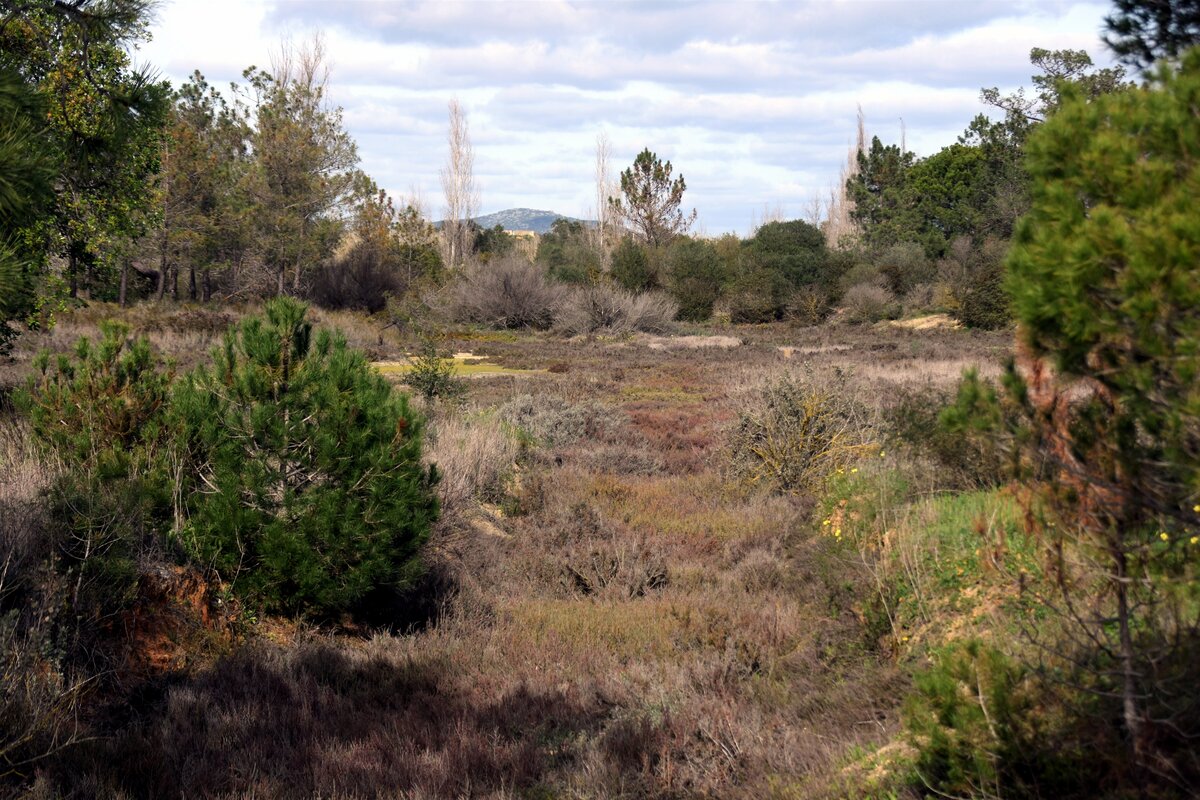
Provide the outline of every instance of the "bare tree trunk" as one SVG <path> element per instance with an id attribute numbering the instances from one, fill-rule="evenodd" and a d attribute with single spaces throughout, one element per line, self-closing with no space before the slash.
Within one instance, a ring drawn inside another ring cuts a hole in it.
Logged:
<path id="1" fill-rule="evenodd" d="M 848 152 L 846 164 L 839 174 L 838 184 L 831 188 L 825 230 L 827 244 L 832 248 L 837 248 L 844 238 L 855 234 L 856 226 L 852 216 L 853 205 L 845 185 L 858 174 L 858 155 L 866 150 L 865 118 L 860 106 L 858 110 L 855 145 Z"/>
<path id="2" fill-rule="evenodd" d="M 605 132 L 601 132 L 597 137 L 596 143 L 595 166 L 596 212 L 596 239 L 599 251 L 603 254 L 607 252 L 608 242 L 607 233 L 609 215 L 608 210 L 610 197 L 615 193 L 610 174 L 611 145 Z"/>
<path id="3" fill-rule="evenodd" d="M 466 116 L 456 98 L 449 105 L 448 158 L 446 167 L 441 171 L 441 180 L 446 202 L 446 213 L 443 224 L 443 239 L 447 266 L 452 268 L 461 265 L 468 250 L 466 239 L 468 231 L 467 221 L 476 216 L 479 204 L 479 193 L 474 181 L 473 172 L 474 159 Z"/>
<path id="4" fill-rule="evenodd" d="M 129 267 L 129 263 L 127 259 L 124 259 L 122 265 L 119 292 L 119 304 L 122 308 L 127 306 L 127 291 Z"/>
<path id="5" fill-rule="evenodd" d="M 194 264 L 190 263 L 189 266 L 189 276 L 188 297 L 191 302 L 195 302 L 197 299 L 197 285 L 196 270 Z"/>
<path id="6" fill-rule="evenodd" d="M 75 247 L 72 243 L 69 250 L 68 259 L 69 285 L 70 283 L 69 293 L 71 298 L 76 298 L 78 295 L 78 260 Z"/>

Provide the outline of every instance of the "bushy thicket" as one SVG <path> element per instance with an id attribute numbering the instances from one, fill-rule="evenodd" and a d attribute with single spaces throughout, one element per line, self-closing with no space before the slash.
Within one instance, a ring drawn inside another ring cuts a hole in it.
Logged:
<path id="1" fill-rule="evenodd" d="M 669 270 L 669 290 L 679 305 L 679 319 L 691 321 L 702 321 L 711 316 L 714 305 L 719 297 L 726 278 L 724 267 L 714 247 L 706 241 L 691 239 L 679 239 L 670 249 L 668 258 Z"/>

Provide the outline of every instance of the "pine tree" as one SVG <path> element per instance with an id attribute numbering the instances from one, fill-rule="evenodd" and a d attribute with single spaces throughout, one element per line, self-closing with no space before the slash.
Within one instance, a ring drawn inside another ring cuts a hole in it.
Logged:
<path id="1" fill-rule="evenodd" d="M 1195 212 L 1200 185 L 1200 50 L 1184 56 L 1177 74 L 1163 67 L 1155 85 L 1088 98 L 1080 88 L 1064 86 L 1061 108 L 1029 138 L 1027 165 L 1033 180 L 1032 210 L 1021 223 L 1009 259 L 1009 287 L 1028 360 L 1024 373 L 1010 372 L 1010 396 L 1026 409 L 1022 438 L 1056 465 L 1053 479 L 1041 482 L 1041 503 L 1033 510 L 1046 516 L 1050 574 L 1057 576 L 1059 596 L 1045 601 L 1058 610 L 1073 642 L 1057 650 L 1089 668 L 1081 682 L 1099 695 L 1115 697 L 1132 756 L 1143 771 L 1194 791 L 1200 783 L 1200 761 L 1191 742 L 1200 734 L 1200 710 L 1195 653 L 1200 649 L 1200 589 L 1193 573 L 1200 554 L 1196 533 L 1200 526 L 1200 219 Z"/>
<path id="2" fill-rule="evenodd" d="M 303 304 L 285 297 L 268 303 L 265 318 L 251 318 L 229 334 L 214 354 L 214 364 L 183 379 L 176 395 L 176 410 L 197 475 L 187 502 L 189 518 L 182 533 L 183 542 L 202 563 L 213 566 L 238 591 L 269 610 L 326 615 L 351 611 L 374 589 L 401 586 L 416 568 L 416 554 L 439 510 L 433 489 L 437 473 L 421 465 L 422 420 L 409 409 L 406 395 L 395 392 L 339 334 L 325 329 L 313 333 Z"/>

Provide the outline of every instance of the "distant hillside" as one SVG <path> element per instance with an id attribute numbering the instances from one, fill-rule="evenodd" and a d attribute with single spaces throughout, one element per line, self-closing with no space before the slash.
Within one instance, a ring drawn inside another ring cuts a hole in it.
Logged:
<path id="1" fill-rule="evenodd" d="M 564 218 L 592 224 L 587 221 L 565 216 L 551 211 L 522 208 L 504 210 L 475 218 L 476 223 L 485 228 L 491 228 L 498 224 L 508 231 L 521 230 L 530 230 L 540 234 L 548 232 L 556 219 Z"/>

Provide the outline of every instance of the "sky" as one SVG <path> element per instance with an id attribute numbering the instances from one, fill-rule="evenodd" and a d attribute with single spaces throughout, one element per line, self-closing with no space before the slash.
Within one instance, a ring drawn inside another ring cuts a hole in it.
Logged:
<path id="1" fill-rule="evenodd" d="M 747 232 L 766 214 L 806 217 L 816 198 L 827 198 L 854 136 L 857 109 L 862 107 L 868 134 L 899 143 L 903 127 L 907 148 L 924 157 L 953 142 L 975 115 L 988 110 L 978 101 L 981 86 L 1012 89 L 1029 83 L 1031 47 L 1085 49 L 1103 66 L 1111 62 L 1100 38 L 1108 3 L 1041 0 L 845 0 L 758 2 L 625 2 L 390 0 L 162 0 L 151 35 L 134 57 L 178 85 L 197 68 L 217 87 L 228 87 L 250 64 L 267 68 L 286 40 L 301 44 L 320 32 L 331 63 L 330 97 L 344 112 L 345 126 L 358 143 L 362 169 L 397 198 L 417 194 L 435 219 L 444 210 L 439 174 L 446 161 L 447 104 L 456 97 L 467 115 L 483 214 L 514 207 L 546 209 L 572 216 L 594 218 L 596 140 L 602 132 L 611 143 L 613 179 L 644 147 L 652 150 L 686 179 L 685 207 L 698 210 L 698 233 Z"/>

